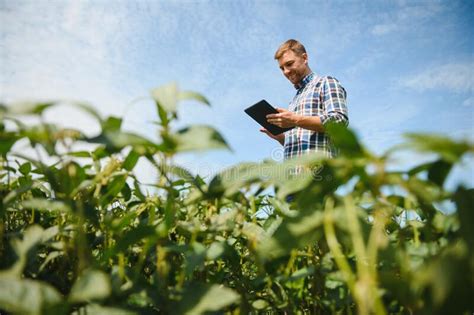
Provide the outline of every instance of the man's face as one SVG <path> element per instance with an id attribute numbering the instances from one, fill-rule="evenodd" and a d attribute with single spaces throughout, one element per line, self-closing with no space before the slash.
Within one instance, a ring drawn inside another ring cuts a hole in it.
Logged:
<path id="1" fill-rule="evenodd" d="M 309 70 L 307 64 L 307 54 L 297 55 L 293 51 L 289 50 L 282 55 L 278 60 L 279 66 L 286 78 L 293 84 L 297 84 L 308 74 Z"/>

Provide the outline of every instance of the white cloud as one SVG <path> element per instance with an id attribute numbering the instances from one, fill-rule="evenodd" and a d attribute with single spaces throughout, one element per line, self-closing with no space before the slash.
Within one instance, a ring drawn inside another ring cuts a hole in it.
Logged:
<path id="1" fill-rule="evenodd" d="M 91 103 L 104 115 L 124 116 L 128 103 L 135 97 L 138 84 L 127 72 L 129 66 L 123 51 L 133 31 L 132 26 L 123 26 L 128 15 L 124 3 L 113 5 L 103 2 L 102 4 L 83 1 L 58 2 L 32 1 L 6 3 L 0 8 L 1 27 L 0 32 L 0 101 L 9 104 L 22 100 L 83 100 Z M 101 130 L 93 118 L 69 106 L 58 106 L 45 111 L 44 116 L 47 121 L 63 126 L 76 128 L 91 136 L 96 134 Z M 149 179 L 153 176 L 151 171 L 143 167 L 137 170 L 139 178 Z M 136 112 L 143 113 L 143 110 L 136 110 L 123 119 L 134 117 Z M 135 129 L 144 129 L 143 124 L 135 124 Z M 22 147 L 18 147 L 23 152 L 29 151 Z"/>
<path id="2" fill-rule="evenodd" d="M 357 62 L 346 69 L 345 72 L 351 77 L 367 73 L 367 70 L 373 67 L 384 58 L 387 57 L 387 54 L 378 49 L 372 49 L 363 55 Z"/>
<path id="3" fill-rule="evenodd" d="M 64 27 L 70 31 L 74 31 L 74 28 L 78 26 L 78 24 L 80 21 L 84 6 L 85 3 L 81 1 L 74 1 L 69 4 L 65 11 L 65 17 L 63 23 Z"/>
<path id="4" fill-rule="evenodd" d="M 467 99 L 462 102 L 463 106 L 470 107 L 474 107 L 474 97 L 472 96 Z"/>
<path id="5" fill-rule="evenodd" d="M 390 13 L 385 12 L 379 16 L 379 23 L 373 26 L 370 31 L 374 36 L 381 36 L 396 32 L 416 29 L 416 28 L 427 20 L 440 13 L 445 8 L 441 4 L 430 2 L 419 4 L 421 3 L 411 3 L 400 2 L 398 8 Z"/>
<path id="6" fill-rule="evenodd" d="M 123 78 L 117 70 L 124 61 L 119 56 L 114 60 L 109 57 L 116 48 L 110 40 L 117 31 L 122 14 L 119 10 L 103 11 L 87 2 L 74 2 L 64 4 L 59 2 L 29 2 L 14 5 L 8 10 L 0 11 L 2 22 L 2 38 L 0 42 L 0 49 L 3 53 L 0 78 L 1 85 L 0 98 L 7 102 L 22 99 L 85 99 L 98 105 L 100 111 L 108 114 L 117 112 L 117 107 L 128 101 L 125 91 L 118 90 L 115 86 Z M 74 123 L 74 117 L 61 117 Z"/>
<path id="7" fill-rule="evenodd" d="M 384 152 L 389 148 L 403 141 L 402 134 L 409 130 L 402 130 L 405 126 L 404 123 L 417 116 L 422 111 L 421 107 L 415 104 L 395 105 L 389 104 L 391 105 L 379 106 L 371 108 L 370 115 L 366 115 L 353 123 L 351 126 L 359 132 L 364 143 L 368 144 L 370 149 L 379 154 Z"/>
<path id="8" fill-rule="evenodd" d="M 371 31 L 372 34 L 378 36 L 390 33 L 391 32 L 396 31 L 398 28 L 396 24 L 392 23 L 387 23 L 389 24 L 378 24 L 373 27 Z"/>
<path id="9" fill-rule="evenodd" d="M 399 80 L 399 85 L 421 91 L 438 88 L 444 91 L 465 92 L 472 92 L 474 89 L 474 62 L 467 62 L 465 63 L 451 63 L 435 67 L 414 75 Z"/>

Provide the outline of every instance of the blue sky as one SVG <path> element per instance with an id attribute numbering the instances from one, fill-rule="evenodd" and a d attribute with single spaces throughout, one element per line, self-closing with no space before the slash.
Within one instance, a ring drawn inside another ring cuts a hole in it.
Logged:
<path id="1" fill-rule="evenodd" d="M 470 1 L 153 1 L 24 1 L 0 0 L 0 100 L 73 98 L 91 101 L 105 115 L 124 116 L 124 128 L 155 138 L 156 130 L 151 122 L 157 118 L 152 101 L 132 101 L 138 97 L 148 95 L 150 89 L 174 80 L 182 89 L 199 91 L 211 101 L 212 107 L 208 108 L 191 102 L 183 103 L 179 112 L 180 121 L 177 127 L 195 123 L 212 125 L 221 132 L 234 151 L 219 151 L 178 156 L 176 162 L 206 176 L 241 161 L 257 161 L 282 155 L 277 143 L 258 132 L 258 126 L 244 114 L 243 109 L 264 98 L 277 107 L 286 107 L 295 93 L 294 88 L 282 75 L 272 55 L 282 42 L 290 38 L 298 39 L 306 46 L 312 70 L 321 75 L 331 75 L 339 79 L 347 91 L 350 124 L 368 148 L 379 153 L 402 141 L 402 134 L 406 132 L 433 132 L 474 141 L 474 2 Z M 68 126 L 80 128 L 92 134 L 99 129 L 87 117 L 68 108 L 60 107 L 45 114 L 49 120 Z M 474 185 L 473 164 L 471 156 L 454 174 L 455 179 Z M 418 156 L 406 156 L 402 163 L 417 162 Z M 145 178 L 151 174 L 144 163 L 140 171 Z"/>

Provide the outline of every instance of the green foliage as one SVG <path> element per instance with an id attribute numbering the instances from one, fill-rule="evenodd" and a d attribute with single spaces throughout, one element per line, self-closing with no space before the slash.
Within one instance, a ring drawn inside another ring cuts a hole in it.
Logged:
<path id="1" fill-rule="evenodd" d="M 210 126 L 195 125 L 178 130 L 173 128 L 180 101 L 191 101 L 208 105 L 208 100 L 196 92 L 182 91 L 173 83 L 152 90 L 151 97 L 156 104 L 158 141 L 121 130 L 122 118 L 102 117 L 88 104 L 77 102 L 20 103 L 0 106 L 0 196 L 0 311 L 15 314 L 251 314 L 269 313 L 294 314 L 469 314 L 473 312 L 474 236 L 472 227 L 473 189 L 460 186 L 454 191 L 445 189 L 445 181 L 463 157 L 472 158 L 473 144 L 434 135 L 410 134 L 405 144 L 379 157 L 366 150 L 353 131 L 338 125 L 326 126 L 340 152 L 339 157 L 331 160 L 311 155 L 285 162 L 240 163 L 206 180 L 173 163 L 173 157 L 182 152 L 230 148 L 220 133 Z M 101 132 L 88 138 L 77 130 L 60 128 L 43 122 L 41 115 L 53 106 L 65 103 L 85 111 L 99 123 Z M 386 164 L 399 149 L 434 155 L 434 160 L 405 171 L 390 171 Z M 133 170 L 141 159 L 148 160 L 159 174 L 151 189 L 137 180 Z M 11 150 L 19 140 L 25 140 L 36 152 L 44 151 L 49 157 L 22 155 Z M 22 124 L 22 114 L 39 118 L 37 124 Z M 438 207 L 450 201 L 455 209 L 444 213 Z M 76 151 L 76 144 L 88 145 L 91 150 Z M 294 199 L 290 204 L 285 201 L 288 195 Z"/>

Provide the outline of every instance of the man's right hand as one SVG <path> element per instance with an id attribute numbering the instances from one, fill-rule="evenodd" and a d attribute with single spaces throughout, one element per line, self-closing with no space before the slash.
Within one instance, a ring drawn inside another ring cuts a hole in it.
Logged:
<path id="1" fill-rule="evenodd" d="M 281 145 L 284 145 L 284 141 L 285 137 L 284 133 L 282 133 L 278 135 L 274 135 L 268 131 L 268 130 L 264 128 L 260 128 L 260 132 L 264 133 L 271 138 L 278 141 Z"/>

